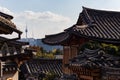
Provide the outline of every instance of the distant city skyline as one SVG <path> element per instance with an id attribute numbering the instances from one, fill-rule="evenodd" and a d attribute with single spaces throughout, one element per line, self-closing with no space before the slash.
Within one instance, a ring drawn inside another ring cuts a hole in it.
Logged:
<path id="1" fill-rule="evenodd" d="M 82 6 L 89 7 L 89 8 L 105 10 L 120 11 L 120 0 L 0 0 L 0 11 L 7 13 L 14 16 L 13 22 L 17 25 L 17 28 L 21 30 L 23 32 L 22 37 L 23 38 L 27 37 L 26 36 L 25 29 L 26 31 L 26 25 L 27 23 L 28 34 L 28 38 L 34 37 L 35 38 L 44 38 L 45 35 L 55 34 L 61 32 L 65 29 L 69 27 L 70 27 L 75 24 L 78 18 L 79 14 L 82 10 Z"/>

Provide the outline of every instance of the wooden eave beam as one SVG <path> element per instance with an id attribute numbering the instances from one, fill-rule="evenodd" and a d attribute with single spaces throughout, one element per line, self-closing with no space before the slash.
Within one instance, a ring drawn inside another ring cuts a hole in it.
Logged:
<path id="1" fill-rule="evenodd" d="M 4 32 L 6 34 L 12 33 L 12 31 L 6 28 L 3 28 L 1 25 L 0 27 L 0 31 Z"/>

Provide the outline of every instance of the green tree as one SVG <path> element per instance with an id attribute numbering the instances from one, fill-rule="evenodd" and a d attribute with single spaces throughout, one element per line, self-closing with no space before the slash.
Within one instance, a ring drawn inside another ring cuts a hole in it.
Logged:
<path id="1" fill-rule="evenodd" d="M 56 49 L 56 48 L 52 50 L 52 54 L 57 55 L 63 54 L 61 53 L 63 52 L 59 49 Z"/>
<path id="2" fill-rule="evenodd" d="M 47 73 L 46 72 L 46 77 L 42 80 L 53 80 L 58 77 L 58 74 L 56 74 L 52 71 Z"/>

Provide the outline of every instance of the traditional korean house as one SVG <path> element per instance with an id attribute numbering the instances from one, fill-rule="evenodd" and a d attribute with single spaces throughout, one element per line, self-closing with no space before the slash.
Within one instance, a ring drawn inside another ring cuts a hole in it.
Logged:
<path id="1" fill-rule="evenodd" d="M 21 42 L 16 40 L 20 39 L 20 37 L 22 33 L 22 32 L 17 29 L 15 24 L 11 21 L 13 18 L 13 16 L 0 12 L 0 34 L 5 34 L 3 35 L 12 34 L 14 32 L 18 34 L 18 36 L 14 38 L 10 39 L 4 37 L 0 37 L 0 80 L 18 80 L 19 72 L 20 71 L 19 68 L 22 63 L 27 60 L 31 58 L 32 56 L 32 50 L 24 49 L 23 46 L 30 44 L 26 42 Z"/>
<path id="2" fill-rule="evenodd" d="M 64 30 L 64 32 L 53 35 L 47 35 L 42 41 L 47 44 L 52 45 L 62 45 L 63 47 L 64 56 L 63 59 L 63 72 L 66 74 L 76 74 L 77 77 L 78 75 L 78 80 L 119 80 L 120 78 L 120 56 L 118 55 L 116 55 L 116 53 L 119 54 L 120 38 L 120 12 L 111 11 L 99 10 L 87 8 L 83 7 L 83 9 L 79 16 L 78 20 L 76 24 L 69 28 Z M 112 45 L 117 46 L 115 51 L 112 47 L 110 50 L 109 46 Z M 105 46 L 105 45 L 110 45 L 106 47 Z M 103 48 L 103 44 L 105 44 L 104 46 Z"/>

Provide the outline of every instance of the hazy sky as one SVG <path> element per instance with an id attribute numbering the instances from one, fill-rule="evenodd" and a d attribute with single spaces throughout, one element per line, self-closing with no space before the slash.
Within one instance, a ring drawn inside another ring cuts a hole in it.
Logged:
<path id="1" fill-rule="evenodd" d="M 82 6 L 83 6 L 96 9 L 100 9 L 111 10 L 116 11 L 114 10 L 120 11 L 120 0 L 0 0 L 0 11 L 10 14 L 14 16 L 13 22 L 17 25 L 17 28 L 21 30 L 23 32 L 22 37 L 25 37 L 25 29 L 27 24 L 28 32 L 28 37 L 31 38 L 31 37 L 38 38 L 42 38 L 46 35 L 48 35 L 58 33 L 69 27 L 70 27 L 75 24 L 78 18 L 79 14 L 82 10 Z"/>

